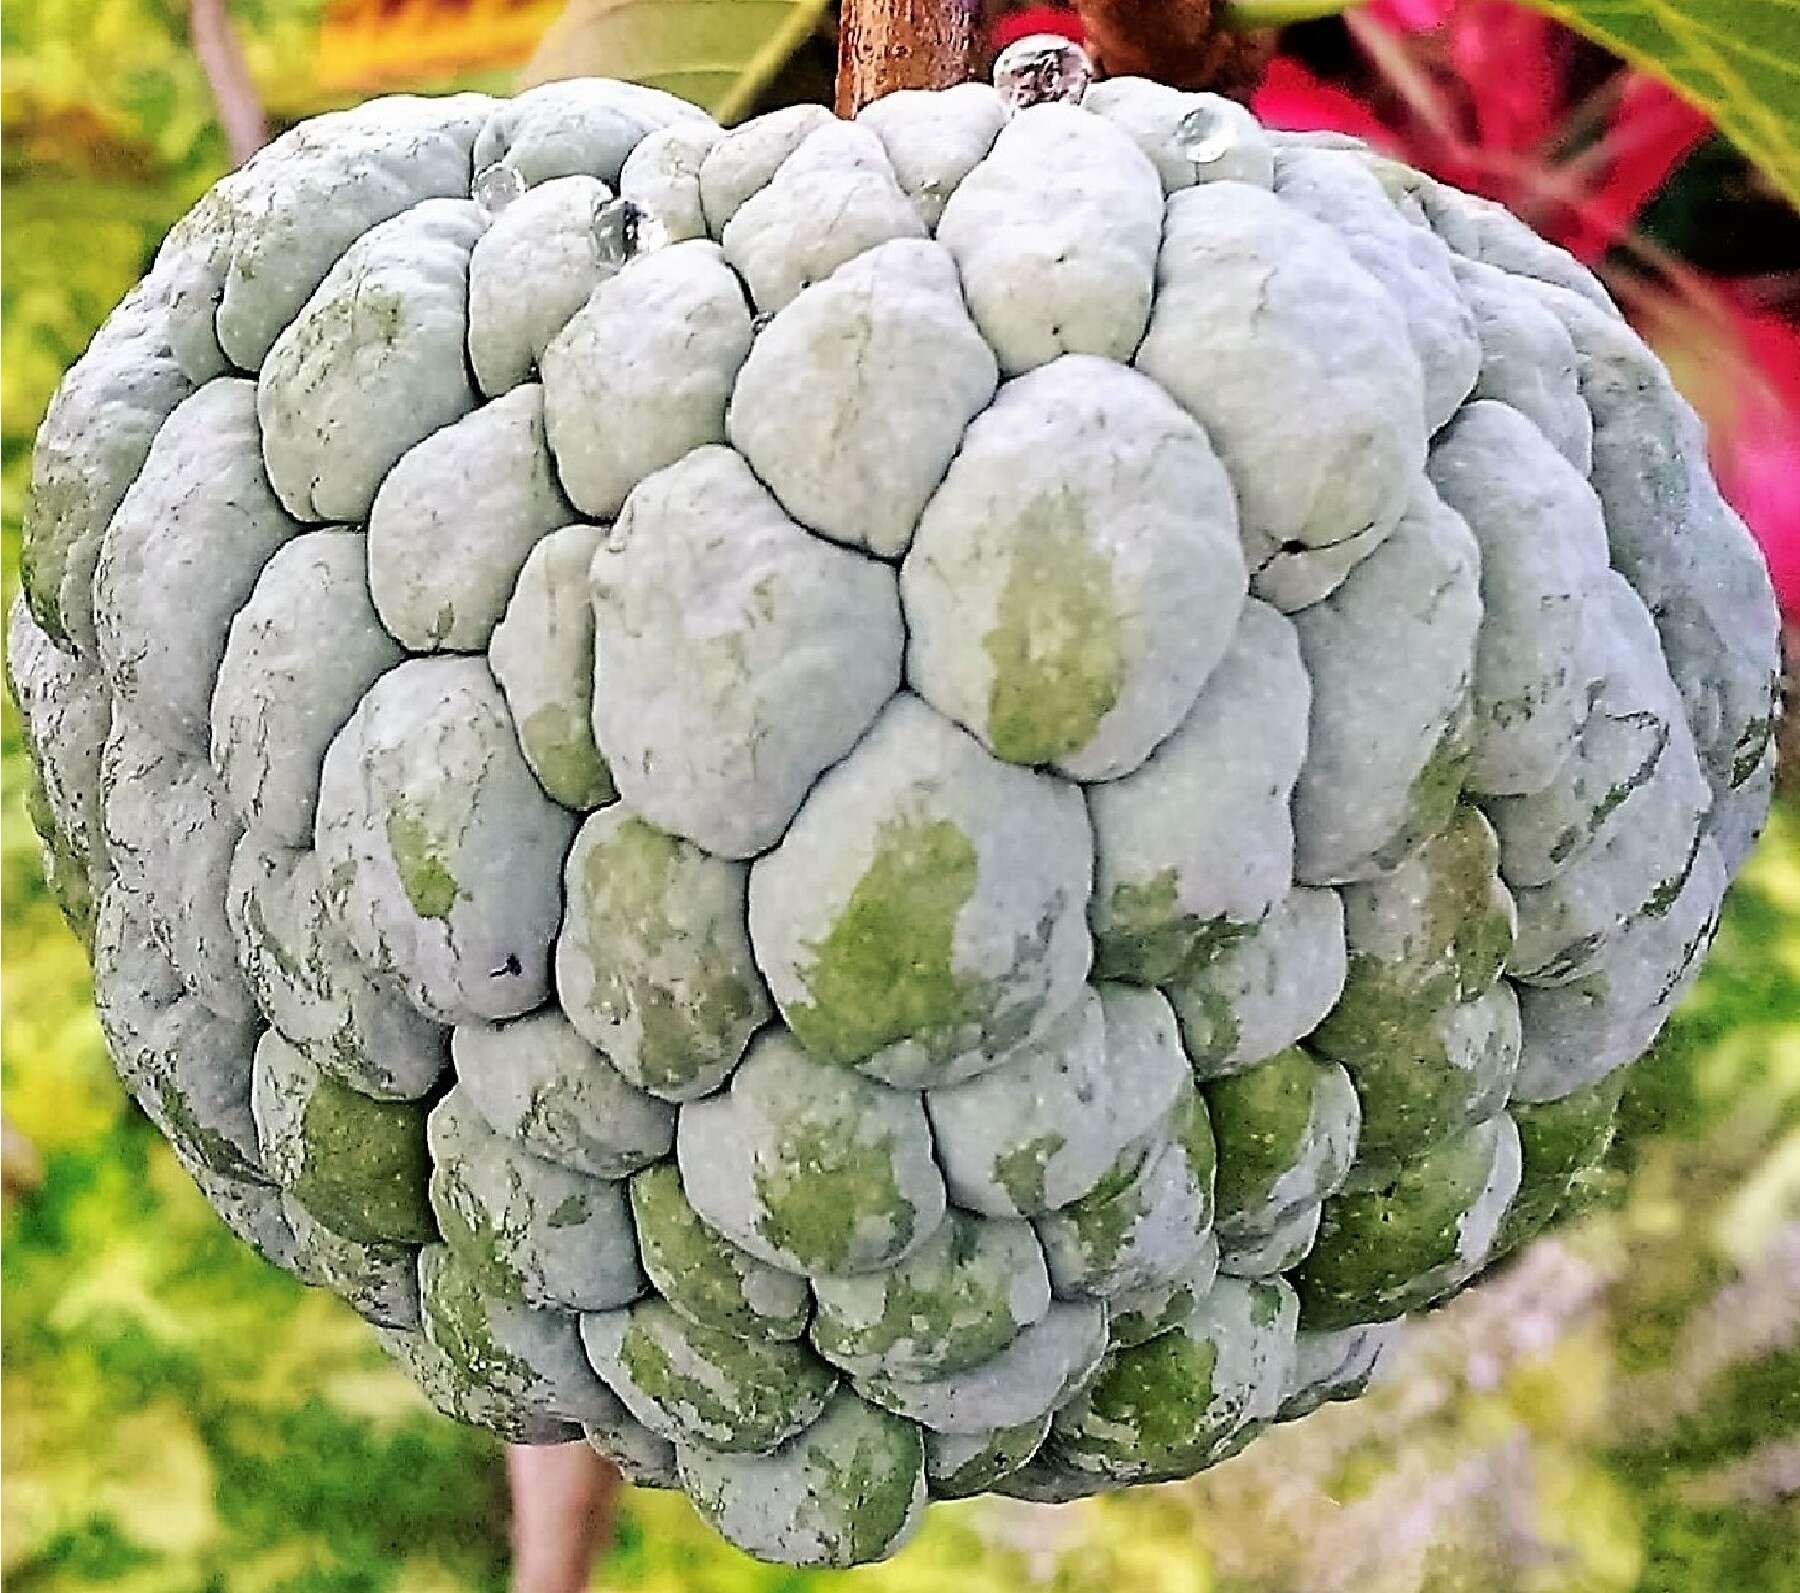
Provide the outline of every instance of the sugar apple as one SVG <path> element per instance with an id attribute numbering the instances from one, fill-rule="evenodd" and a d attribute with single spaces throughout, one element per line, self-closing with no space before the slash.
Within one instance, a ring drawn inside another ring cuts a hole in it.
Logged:
<path id="1" fill-rule="evenodd" d="M 1689 982 L 1769 800 L 1777 621 L 1760 558 L 1708 474 L 1699 424 L 1589 272 L 1502 211 L 1341 138 L 1267 132 L 1229 103 L 1126 78 L 1015 111 L 988 85 L 892 94 L 849 122 L 800 106 L 727 130 L 665 95 L 610 81 L 561 82 L 514 98 L 386 99 L 298 127 L 206 194 L 65 380 L 39 435 L 10 663 L 40 781 L 33 803 L 55 889 L 91 949 L 103 1028 L 123 1079 L 230 1226 L 274 1262 L 345 1297 L 447 1412 L 524 1442 L 586 1437 L 642 1484 L 681 1488 L 730 1540 L 771 1561 L 847 1565 L 892 1553 L 932 1499 L 996 1491 L 1046 1501 L 1188 1474 L 1368 1379 L 1401 1318 L 1456 1291 L 1545 1224 L 1606 1144 L 1622 1079 Z"/>

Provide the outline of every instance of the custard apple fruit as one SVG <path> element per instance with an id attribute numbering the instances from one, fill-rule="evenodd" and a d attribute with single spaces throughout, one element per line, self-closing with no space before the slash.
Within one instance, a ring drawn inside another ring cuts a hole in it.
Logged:
<path id="1" fill-rule="evenodd" d="M 9 663 L 40 780 L 32 803 L 55 889 L 91 949 L 102 1024 L 123 1079 L 230 1226 L 278 1265 L 344 1296 L 446 1411 L 519 1441 L 587 1438 L 642 1484 L 683 1489 L 729 1539 L 768 1560 L 841 1566 L 889 1555 L 935 1496 L 1059 1499 L 1190 1473 L 1369 1379 L 1403 1317 L 1460 1289 L 1546 1223 L 1606 1145 L 1621 1082 L 1692 978 L 1769 798 L 1777 622 L 1760 557 L 1712 482 L 1696 418 L 1590 273 L 1501 210 L 1344 140 L 1269 132 L 1222 102 L 1126 78 L 1012 113 L 988 86 L 892 95 L 848 123 L 806 106 L 726 129 L 665 95 L 609 81 L 560 82 L 513 98 L 387 99 L 300 126 L 208 193 L 65 379 L 39 435 Z"/>

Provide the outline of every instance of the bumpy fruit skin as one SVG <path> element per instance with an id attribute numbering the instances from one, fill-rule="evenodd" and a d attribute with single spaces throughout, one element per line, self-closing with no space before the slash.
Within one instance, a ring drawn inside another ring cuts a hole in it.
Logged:
<path id="1" fill-rule="evenodd" d="M 345 1296 L 448 1412 L 524 1441 L 586 1436 L 644 1484 L 683 1488 L 730 1539 L 770 1560 L 843 1566 L 892 1553 L 933 1496 L 1060 1498 L 1190 1473 L 1368 1379 L 1402 1316 L 1442 1299 L 1544 1224 L 1606 1143 L 1621 1081 L 1691 979 L 1768 802 L 1777 622 L 1762 564 L 1707 472 L 1698 422 L 1591 276 L 1504 212 L 1340 139 L 1266 133 L 1231 107 L 1232 148 L 1197 166 L 1177 131 L 1206 98 L 1127 79 L 1008 117 L 987 87 L 891 96 L 848 124 L 800 107 L 727 131 L 665 96 L 612 82 L 561 82 L 514 99 L 384 100 L 298 128 L 206 195 L 64 381 L 39 437 L 9 666 L 40 780 L 33 802 L 53 884 L 93 953 L 100 1016 L 122 1077 L 229 1224 L 275 1263 Z M 594 218 L 619 194 L 667 239 L 619 263 Z M 504 161 L 527 191 L 490 211 L 475 175 Z"/>

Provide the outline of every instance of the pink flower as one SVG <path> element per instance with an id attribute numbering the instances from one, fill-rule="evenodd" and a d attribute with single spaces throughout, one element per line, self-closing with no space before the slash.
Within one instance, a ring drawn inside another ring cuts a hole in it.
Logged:
<path id="1" fill-rule="evenodd" d="M 1757 537 L 1768 562 L 1777 600 L 1787 625 L 1800 626 L 1800 487 L 1800 427 L 1790 411 L 1783 421 L 1728 440 L 1718 465 L 1726 495 Z"/>
<path id="2" fill-rule="evenodd" d="M 1619 99 L 1596 151 L 1604 155 L 1603 173 L 1580 208 L 1570 229 L 1559 241 L 1586 264 L 1595 264 L 1627 234 L 1634 220 L 1674 171 L 1711 130 L 1707 117 L 1658 81 L 1636 72 L 1625 73 Z"/>
<path id="3" fill-rule="evenodd" d="M 1368 0 L 1367 13 L 1395 31 L 1405 33 L 1428 32 L 1440 27 L 1456 8 L 1456 0 Z"/>
<path id="4" fill-rule="evenodd" d="M 1022 38 L 1040 34 L 1059 34 L 1077 43 L 1085 40 L 1085 28 L 1081 17 L 1075 12 L 1064 7 L 1045 4 L 1030 6 L 1003 16 L 994 23 L 991 30 L 991 43 L 997 51 Z"/>
<path id="5" fill-rule="evenodd" d="M 1551 20 L 1503 0 L 1450 5 L 1446 36 L 1449 62 L 1467 87 L 1474 115 L 1474 144 L 1483 149 L 1522 152 L 1536 148 L 1556 132 L 1564 108 L 1561 73 L 1564 36 Z"/>
<path id="6" fill-rule="evenodd" d="M 1787 624 L 1800 624 L 1800 330 L 1791 319 L 1770 310 L 1736 310 L 1742 382 L 1736 395 L 1735 414 L 1714 430 L 1714 460 L 1724 492 L 1758 539 L 1768 560 L 1777 598 Z"/>
<path id="7" fill-rule="evenodd" d="M 1397 149 L 1403 141 L 1364 102 L 1347 91 L 1322 81 L 1300 62 L 1278 55 L 1270 64 L 1251 102 L 1255 113 L 1265 124 L 1290 130 L 1326 130 L 1352 134 L 1389 149 Z"/>

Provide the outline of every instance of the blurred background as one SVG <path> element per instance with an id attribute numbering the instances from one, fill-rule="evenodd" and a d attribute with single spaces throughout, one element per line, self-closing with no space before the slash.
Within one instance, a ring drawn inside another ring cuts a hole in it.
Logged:
<path id="1" fill-rule="evenodd" d="M 1064 1593 L 1773 1593 L 1800 1588 L 1800 795 L 1793 759 L 1773 824 L 1732 898 L 1707 975 L 1631 1085 L 1608 1166 L 1585 1184 L 1582 1214 L 1471 1296 L 1415 1326 L 1399 1372 L 1356 1406 L 1329 1408 L 1192 1482 L 1054 1510 L 994 1500 L 936 1508 L 913 1547 L 855 1580 L 868 1593 L 1048 1588 Z M 113 1079 L 90 1008 L 85 960 L 47 896 L 23 805 L 24 757 L 10 701 L 4 716 L 4 1487 L 0 1571 L 11 1593 L 85 1589 L 418 1593 L 505 1585 L 505 1488 L 497 1444 L 432 1415 L 347 1309 L 269 1269 L 225 1233 Z M 1444 178 L 1502 199 L 1600 271 L 1709 421 L 1719 475 L 1767 550 L 1792 635 L 1800 617 L 1800 151 L 1800 12 L 1784 0 L 1527 8 L 1504 0 L 1373 0 L 1354 11 L 1284 27 L 1250 97 L 1267 122 L 1357 133 Z M 185 206 L 256 143 L 311 113 L 396 89 L 492 88 L 585 71 L 651 81 L 732 119 L 784 102 L 831 98 L 835 15 L 815 0 L 179 0 L 8 0 L 2 19 L 4 597 L 12 599 L 30 440 L 54 385 Z M 790 1593 L 845 1580 L 760 1566 L 719 1543 L 677 1498 L 628 1492 L 614 1545 L 595 1567 L 595 1588 Z M 1732 134 L 1647 73 L 1542 14 L 1597 12 L 1604 39 L 1640 62 L 1680 35 L 1679 72 Z M 1005 3 L 991 7 L 989 44 L 1062 17 Z"/>

